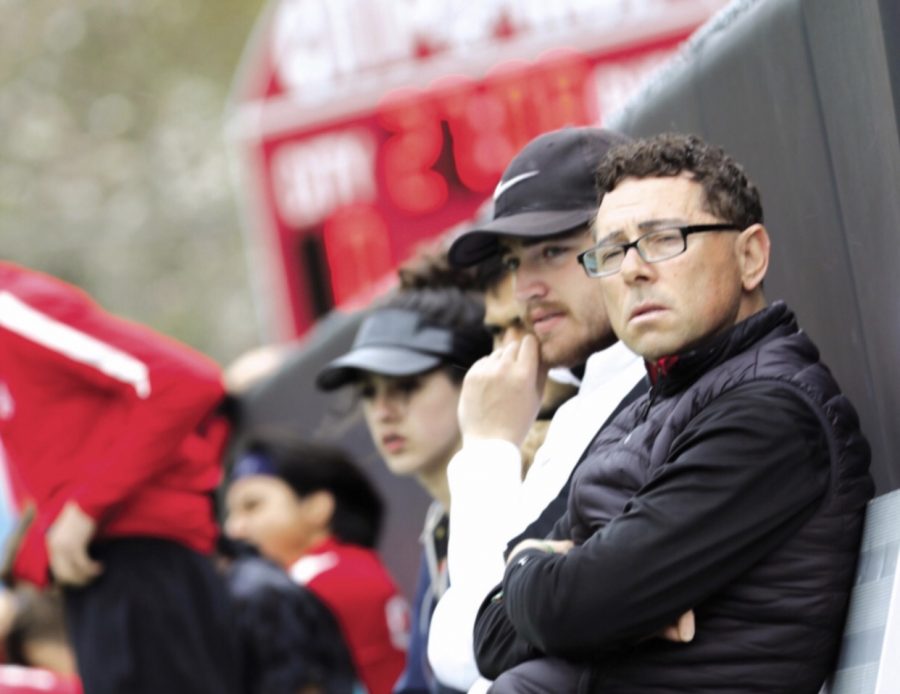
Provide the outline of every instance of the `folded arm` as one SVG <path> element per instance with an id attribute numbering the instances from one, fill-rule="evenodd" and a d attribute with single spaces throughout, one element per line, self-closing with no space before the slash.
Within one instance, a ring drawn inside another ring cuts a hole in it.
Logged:
<path id="1" fill-rule="evenodd" d="M 539 549 L 524 550 L 508 565 L 503 582 L 502 615 L 496 604 L 484 608 L 475 631 L 480 668 L 510 667 L 510 652 L 526 650 L 520 643 L 501 638 L 493 644 L 491 637 L 511 628 L 518 639 L 539 652 L 576 658 L 592 656 L 660 631 L 772 551 L 806 522 L 827 487 L 829 475 L 827 446 L 821 424 L 806 402 L 791 387 L 773 388 L 771 384 L 751 384 L 721 397 L 698 415 L 673 445 L 668 462 L 633 498 L 622 513 L 600 529 L 583 544 L 564 554 L 550 554 Z"/>

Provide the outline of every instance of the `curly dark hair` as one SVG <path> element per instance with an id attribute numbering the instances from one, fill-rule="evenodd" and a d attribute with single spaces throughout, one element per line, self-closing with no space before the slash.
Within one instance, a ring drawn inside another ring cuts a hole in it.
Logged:
<path id="1" fill-rule="evenodd" d="M 467 292 L 477 292 L 475 273 L 471 268 L 456 268 L 449 263 L 445 238 L 440 238 L 435 241 L 422 243 L 416 248 L 414 253 L 398 270 L 399 286 L 401 290 L 410 290 L 433 289 L 440 287 L 454 287 Z"/>
<path id="2" fill-rule="evenodd" d="M 451 230 L 434 240 L 419 244 L 412 255 L 398 270 L 399 286 L 401 290 L 434 289 L 438 287 L 455 287 L 474 296 L 475 300 L 482 301 L 481 295 L 499 285 L 510 272 L 503 261 L 500 246 L 483 260 L 470 266 L 460 267 L 451 264 L 448 257 L 448 250 L 459 230 L 480 223 L 488 223 L 491 219 L 490 210 L 482 210 L 474 219 Z"/>
<path id="3" fill-rule="evenodd" d="M 374 309 L 394 308 L 413 311 L 419 314 L 426 323 L 452 331 L 472 347 L 470 356 L 473 360 L 490 353 L 492 347 L 491 336 L 484 327 L 484 306 L 482 280 L 474 268 L 460 269 L 452 267 L 447 260 L 445 242 L 440 240 L 436 243 L 421 246 L 416 254 L 398 270 L 400 285 L 398 289 L 375 303 Z M 447 374 L 456 382 L 461 382 L 471 362 L 463 364 L 447 364 Z"/>
<path id="4" fill-rule="evenodd" d="M 743 168 L 721 148 L 707 143 L 695 135 L 667 133 L 620 145 L 610 150 L 598 166 L 595 178 L 600 197 L 611 191 L 624 179 L 630 177 L 641 178 L 675 176 L 686 172 L 703 187 L 706 209 L 712 214 L 742 229 L 764 220 L 759 190 L 747 176 Z"/>

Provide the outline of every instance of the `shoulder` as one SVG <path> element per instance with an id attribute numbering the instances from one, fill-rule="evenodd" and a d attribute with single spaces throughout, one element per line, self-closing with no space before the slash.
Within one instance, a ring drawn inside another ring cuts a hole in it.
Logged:
<path id="1" fill-rule="evenodd" d="M 375 551 L 370 549 L 354 545 L 335 543 L 325 551 L 307 555 L 298 560 L 290 569 L 290 574 L 296 581 L 308 585 L 314 590 L 336 591 L 347 595 L 348 600 L 358 596 L 367 598 L 375 594 L 388 598 L 398 592 L 395 582 Z"/>
<path id="2" fill-rule="evenodd" d="M 818 406 L 795 384 L 780 380 L 759 380 L 742 384 L 721 394 L 700 407 L 673 443 L 670 458 L 679 456 L 692 449 L 706 456 L 715 455 L 756 465 L 775 465 L 788 462 L 784 456 L 793 456 L 796 466 L 800 465 L 799 458 L 819 463 L 828 459 L 827 433 Z"/>

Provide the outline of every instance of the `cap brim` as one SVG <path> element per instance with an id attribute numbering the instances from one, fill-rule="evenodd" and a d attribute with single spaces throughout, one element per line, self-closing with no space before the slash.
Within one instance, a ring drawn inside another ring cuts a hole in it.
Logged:
<path id="1" fill-rule="evenodd" d="M 499 237 L 548 238 L 572 231 L 590 222 L 596 214 L 596 208 L 563 211 L 533 211 L 498 218 L 488 223 L 464 232 L 453 241 L 448 251 L 448 260 L 455 267 L 467 267 L 479 263 L 499 252 Z"/>
<path id="2" fill-rule="evenodd" d="M 316 386 L 323 390 L 332 390 L 359 380 L 363 371 L 386 376 L 403 377 L 427 372 L 439 366 L 442 360 L 439 356 L 426 354 L 412 350 L 388 346 L 369 346 L 356 349 L 333 361 L 320 372 L 316 378 Z"/>

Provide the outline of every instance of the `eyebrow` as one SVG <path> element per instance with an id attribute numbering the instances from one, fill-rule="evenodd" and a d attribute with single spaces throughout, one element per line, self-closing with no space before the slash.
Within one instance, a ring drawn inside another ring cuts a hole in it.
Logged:
<path id="1" fill-rule="evenodd" d="M 661 218 L 646 220 L 637 224 L 637 228 L 642 231 L 651 231 L 657 228 L 665 226 L 678 226 L 686 224 L 685 220 L 678 218 Z M 623 229 L 617 229 L 610 232 L 601 238 L 597 240 L 597 245 L 607 243 L 611 241 L 615 238 L 620 238 L 627 235 Z"/>

